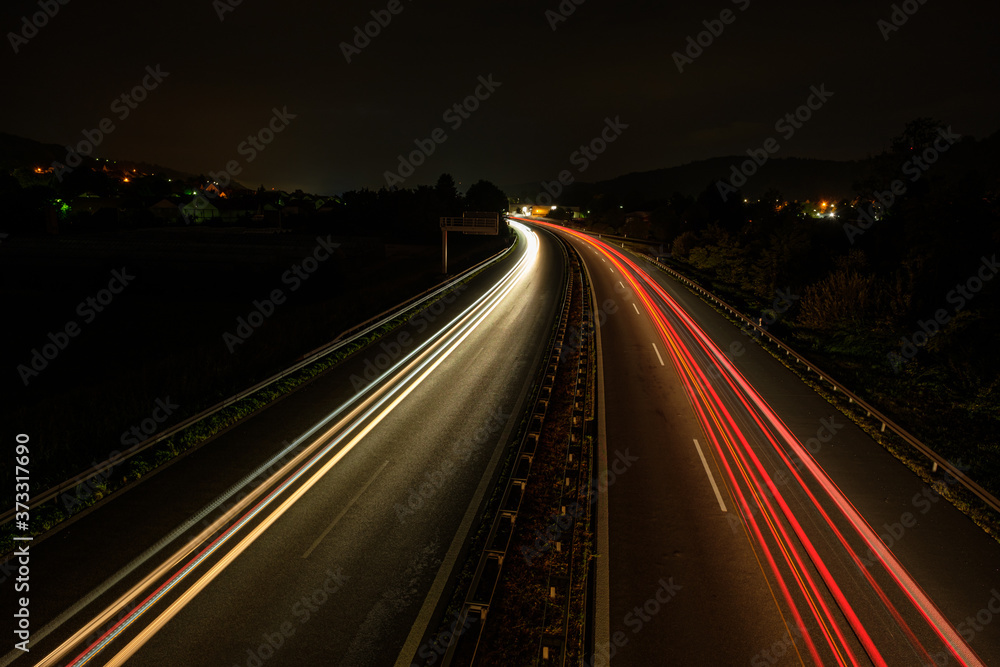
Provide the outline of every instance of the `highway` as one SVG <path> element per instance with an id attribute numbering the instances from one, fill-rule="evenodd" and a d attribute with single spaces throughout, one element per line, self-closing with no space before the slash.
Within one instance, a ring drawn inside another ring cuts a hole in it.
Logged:
<path id="1" fill-rule="evenodd" d="M 561 302 L 564 268 L 558 243 L 515 224 L 519 238 L 515 251 L 352 358 L 134 487 L 97 505 L 94 510 L 32 546 L 32 619 L 34 634 L 30 654 L 8 653 L 2 665 L 392 665 L 419 652 L 426 631 L 435 631 L 442 615 L 439 605 L 493 478 L 502 448 L 517 425 L 542 352 Z"/>
<path id="2" fill-rule="evenodd" d="M 404 665 L 437 659 L 426 637 L 439 627 L 462 549 L 494 480 L 502 447 L 516 427 L 562 295 L 565 273 L 558 236 L 578 250 L 592 282 L 599 326 L 598 442 L 607 485 L 599 485 L 595 620 L 596 649 L 587 666 L 685 664 L 1000 665 L 1000 546 L 726 319 L 646 261 L 591 237 L 538 221 L 523 221 L 515 251 L 341 365 L 31 545 L 33 650 L 0 656 L 0 665 Z"/>
<path id="3" fill-rule="evenodd" d="M 1000 662 L 1000 546 L 726 319 L 652 265 L 590 236 L 536 221 L 572 244 L 584 258 L 604 320 L 599 332 L 602 435 L 599 444 L 604 452 L 628 448 L 638 462 L 609 486 L 598 511 L 604 522 L 599 533 L 595 665 L 704 664 L 975 665 Z"/>

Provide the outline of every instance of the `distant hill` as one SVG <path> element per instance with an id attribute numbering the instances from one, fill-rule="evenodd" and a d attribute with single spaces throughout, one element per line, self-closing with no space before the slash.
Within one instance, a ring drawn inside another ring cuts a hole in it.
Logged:
<path id="1" fill-rule="evenodd" d="M 859 160 L 841 161 L 801 158 L 771 158 L 750 177 L 740 189 L 748 197 L 758 198 L 770 189 L 778 190 L 788 200 L 850 199 L 858 194 L 856 184 L 876 182 L 887 188 L 893 179 L 905 176 L 900 170 L 905 159 L 898 156 L 879 156 Z M 603 194 L 619 200 L 634 201 L 665 199 L 675 193 L 695 197 L 722 180 L 727 182 L 732 178 L 734 166 L 738 167 L 751 158 L 745 155 L 718 157 L 650 171 L 629 173 L 612 179 L 593 183 L 575 182 L 556 202 L 571 205 L 590 201 L 594 195 Z M 1000 162 L 996 158 L 1000 150 L 1000 131 L 980 140 L 968 137 L 948 151 L 949 159 L 932 168 L 935 177 L 961 178 L 965 173 L 974 172 L 994 185 L 1000 175 Z M 509 185 L 504 188 L 508 195 L 534 202 L 542 189 L 541 183 Z"/>
<path id="2" fill-rule="evenodd" d="M 778 190 L 788 199 L 814 199 L 819 197 L 832 199 L 849 198 L 853 192 L 853 184 L 871 168 L 869 161 L 841 161 L 795 158 L 771 158 L 752 175 L 747 178 L 741 189 L 746 196 L 759 197 L 770 189 Z M 728 182 L 733 173 L 732 169 L 749 160 L 748 156 L 726 156 L 688 163 L 684 165 L 645 172 L 635 172 L 595 184 L 596 189 L 612 195 L 627 196 L 638 191 L 650 199 L 665 198 L 676 192 L 694 197 L 721 180 Z"/>
<path id="3" fill-rule="evenodd" d="M 786 198 L 800 200 L 822 198 L 833 199 L 850 198 L 854 192 L 854 184 L 871 170 L 873 160 L 838 161 L 800 158 L 771 158 L 751 176 L 741 190 L 746 196 L 757 197 L 772 189 L 780 191 Z M 708 187 L 731 178 L 733 165 L 738 167 L 750 158 L 746 156 L 725 156 L 692 162 L 682 165 L 643 172 L 633 172 L 608 180 L 591 183 L 574 183 L 561 199 L 562 203 L 573 204 L 570 200 L 599 193 L 619 198 L 665 199 L 675 193 L 696 197 Z M 508 194 L 526 199 L 536 197 L 542 189 L 539 183 L 508 186 L 505 190 Z"/>
<path id="4" fill-rule="evenodd" d="M 47 168 L 57 161 L 63 164 L 66 160 L 67 148 L 56 144 L 48 144 L 9 134 L 0 132 L 0 171 L 8 172 L 19 168 L 30 169 L 37 167 Z M 192 179 L 194 175 L 158 165 L 128 160 L 114 160 L 115 166 L 123 170 L 134 169 L 146 173 L 155 173 L 170 178 L 181 180 Z M 104 159 L 84 158 L 84 165 L 93 166 L 99 163 L 103 164 Z"/>
<path id="5" fill-rule="evenodd" d="M 45 144 L 32 140 L 0 132 L 0 170 L 9 171 L 19 168 L 25 168 L 38 166 L 47 167 L 54 161 L 65 161 L 66 148 L 53 144 Z"/>

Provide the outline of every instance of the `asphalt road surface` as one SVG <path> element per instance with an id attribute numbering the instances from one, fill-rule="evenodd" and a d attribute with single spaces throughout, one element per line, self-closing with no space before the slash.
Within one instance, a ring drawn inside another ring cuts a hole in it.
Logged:
<path id="1" fill-rule="evenodd" d="M 609 464 L 623 450 L 636 462 L 617 475 L 610 464 L 598 549 L 597 651 L 592 664 L 632 665 L 953 664 L 1000 664 L 1000 546 L 728 320 L 654 266 L 597 239 L 542 224 L 578 249 L 592 278 L 603 325 L 600 334 L 604 418 L 602 446 Z"/>
<path id="2" fill-rule="evenodd" d="M 1000 547 L 731 323 L 653 266 L 600 241 L 539 224 L 537 235 L 521 227 L 516 251 L 352 359 L 31 546 L 32 653 L 8 653 L 0 664 L 187 665 L 401 665 L 432 652 L 424 640 L 440 621 L 451 577 L 493 477 L 501 446 L 515 427 L 561 297 L 564 269 L 555 233 L 578 249 L 593 282 L 599 321 L 601 487 L 595 654 L 589 665 L 744 664 L 1000 664 Z"/>
<path id="3" fill-rule="evenodd" d="M 97 505 L 92 511 L 31 547 L 32 652 L 11 652 L 0 663 L 20 665 L 392 665 L 419 652 L 425 629 L 436 629 L 452 572 L 493 477 L 501 449 L 514 428 L 560 304 L 565 276 L 561 251 L 555 241 L 519 226 L 516 251 L 366 350 L 136 486 Z"/>

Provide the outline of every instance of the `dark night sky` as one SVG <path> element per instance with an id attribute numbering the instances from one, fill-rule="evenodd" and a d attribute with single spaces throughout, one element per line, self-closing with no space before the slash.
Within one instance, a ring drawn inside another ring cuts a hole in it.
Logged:
<path id="1" fill-rule="evenodd" d="M 599 135 L 606 117 L 618 117 L 630 127 L 579 179 L 594 180 L 748 150 L 777 135 L 781 157 L 855 158 L 876 152 L 912 118 L 931 115 L 953 125 L 956 132 L 981 138 L 998 130 L 1000 41 L 996 36 L 1000 7 L 988 2 L 929 0 L 886 42 L 876 22 L 892 14 L 890 2 L 806 3 L 716 0 L 676 3 L 587 0 L 553 32 L 545 15 L 559 0 L 461 3 L 400 0 L 403 11 L 348 65 L 339 47 L 386 0 L 323 2 L 244 0 L 220 22 L 214 2 L 70 1 L 15 55 L 8 32 L 20 30 L 21 17 L 39 11 L 38 0 L 7 0 L 1 13 L 4 103 L 0 109 L 0 131 L 64 145 L 81 141 L 83 132 L 110 116 L 117 127 L 96 151 L 103 156 L 144 160 L 195 173 L 218 171 L 235 158 L 245 169 L 237 181 L 325 193 L 384 185 L 383 172 L 397 168 L 397 156 L 440 126 L 449 137 L 404 185 L 432 183 L 447 170 L 464 186 L 483 177 L 502 185 L 554 179 L 579 145 Z M 811 85 L 823 84 L 835 95 L 788 141 L 775 132 L 774 121 L 806 101 Z M 736 19 L 680 74 L 671 56 L 726 8 Z M 241 141 L 267 124 L 275 106 L 298 116 L 250 165 L 237 149 Z M 118 121 L 110 103 L 142 80 L 145 68 L 159 64 L 170 76 L 124 120 Z M 442 118 L 443 111 L 475 90 L 478 77 L 491 75 L 503 84 L 454 132 Z"/>

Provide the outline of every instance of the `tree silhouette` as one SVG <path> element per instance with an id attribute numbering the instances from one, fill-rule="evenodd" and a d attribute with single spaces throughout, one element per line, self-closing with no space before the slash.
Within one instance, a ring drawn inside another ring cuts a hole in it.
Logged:
<path id="1" fill-rule="evenodd" d="M 495 212 L 502 216 L 507 212 L 509 204 L 506 194 L 490 181 L 480 180 L 471 186 L 465 194 L 465 210 Z"/>
<path id="2" fill-rule="evenodd" d="M 435 190 L 441 210 L 441 216 L 456 216 L 460 214 L 461 204 L 455 181 L 451 175 L 447 173 L 442 173 L 435 186 Z"/>
<path id="3" fill-rule="evenodd" d="M 906 123 L 903 132 L 890 140 L 890 152 L 897 154 L 918 153 L 933 144 L 938 137 L 941 130 L 945 129 L 945 124 L 941 121 L 928 117 L 920 117 Z"/>

